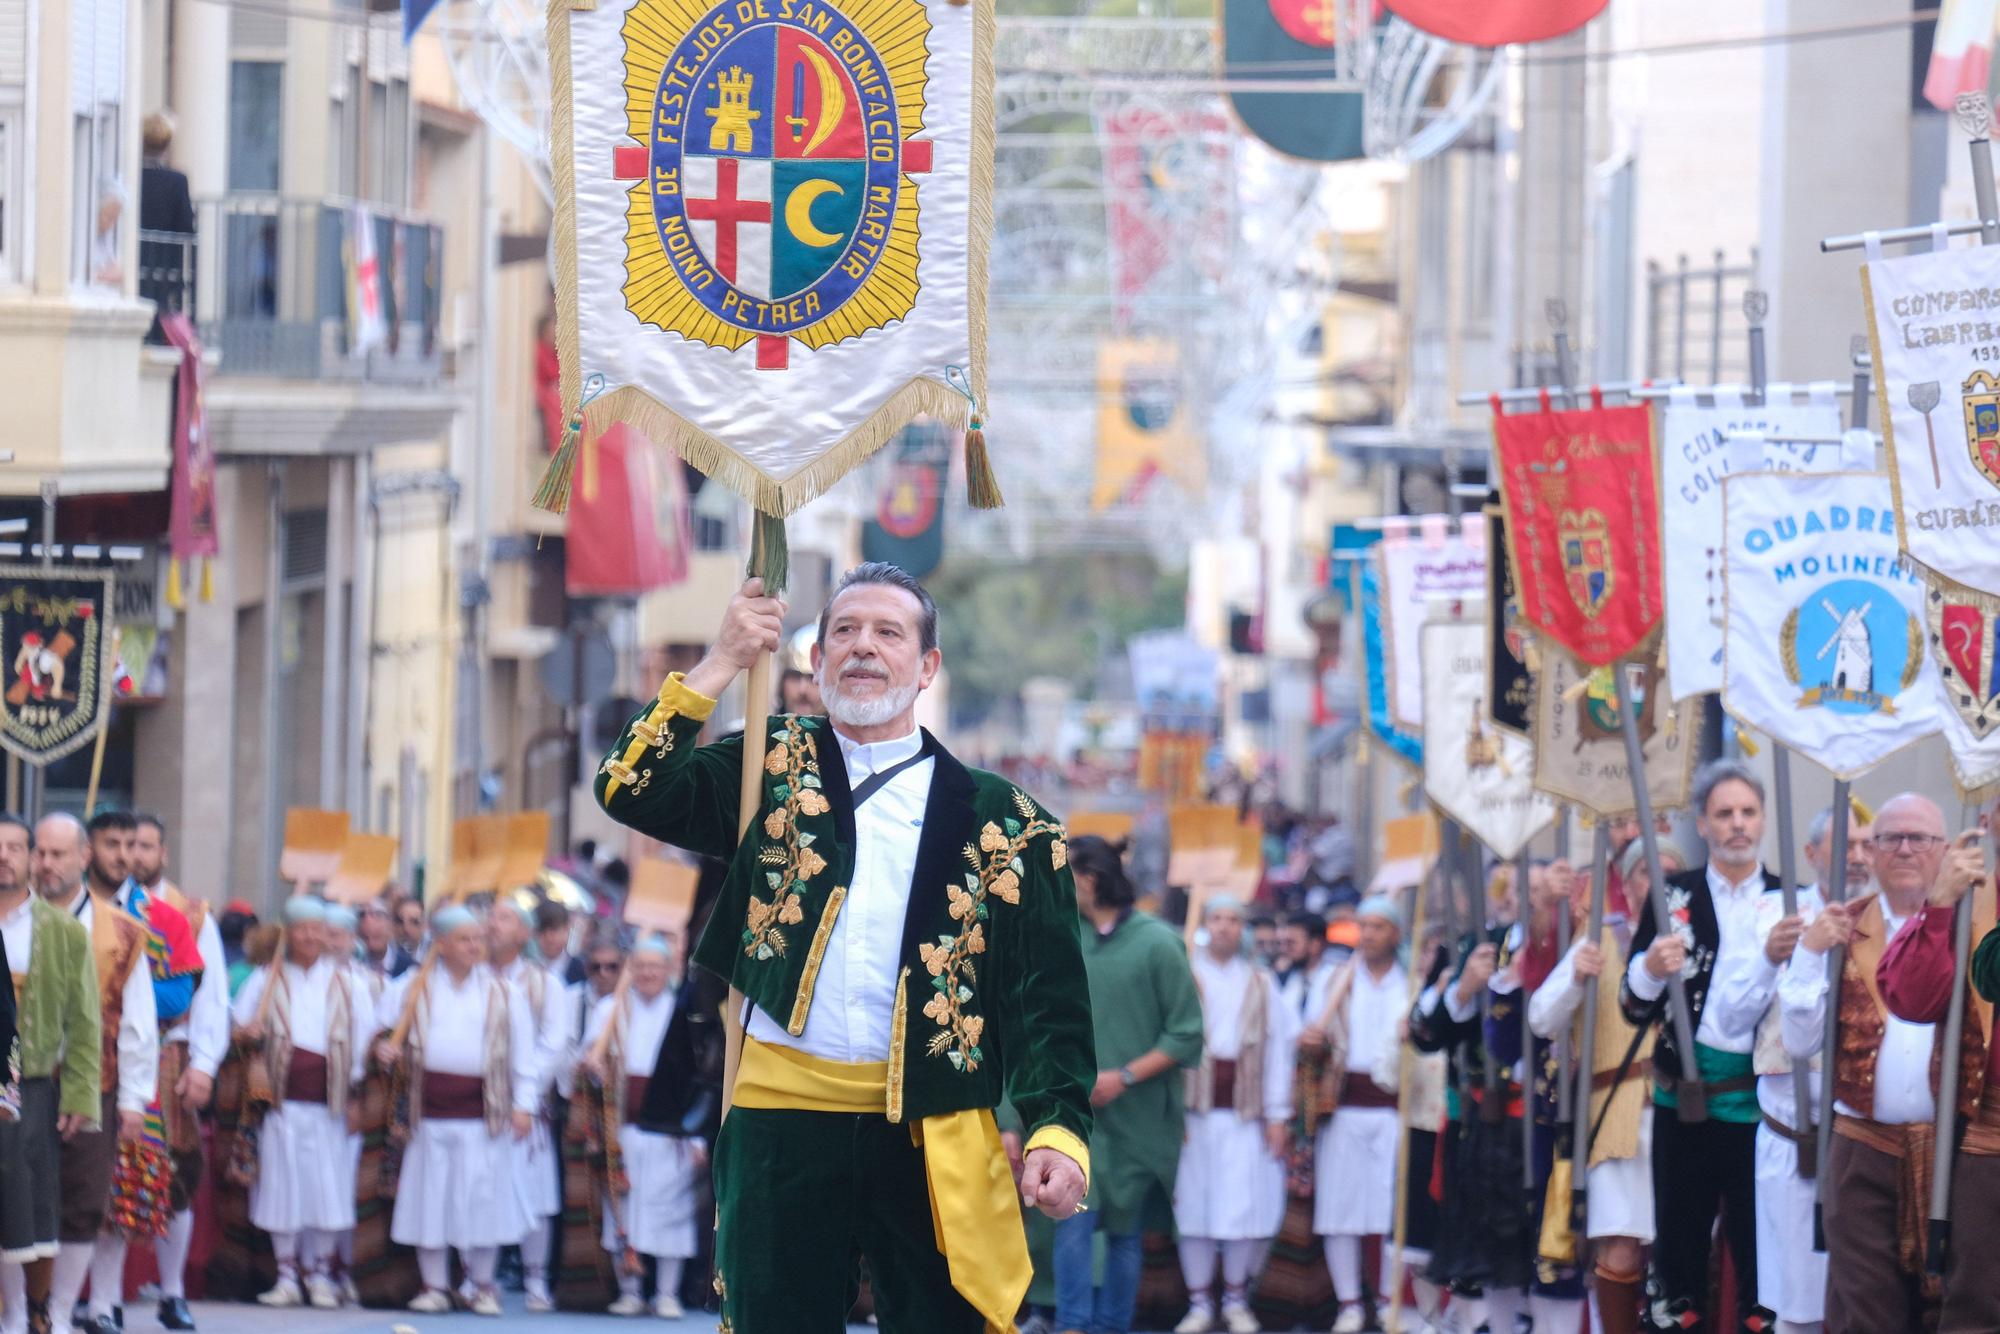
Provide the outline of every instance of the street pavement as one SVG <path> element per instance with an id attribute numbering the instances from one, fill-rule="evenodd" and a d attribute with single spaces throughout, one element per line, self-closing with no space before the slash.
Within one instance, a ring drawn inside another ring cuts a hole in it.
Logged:
<path id="1" fill-rule="evenodd" d="M 520 1294 L 505 1293 L 505 1316 L 489 1320 L 465 1313 L 434 1316 L 370 1309 L 318 1310 L 307 1308 L 273 1310 L 250 1304 L 199 1302 L 192 1304 L 200 1334 L 393 1334 L 474 1334 L 501 1328 L 533 1334 L 615 1334 L 623 1328 L 631 1334 L 714 1334 L 717 1318 L 708 1312 L 692 1312 L 679 1321 L 667 1321 L 648 1316 L 622 1319 L 598 1314 L 555 1313 L 530 1316 L 524 1312 Z M 130 1334 L 160 1334 L 151 1304 L 134 1302 L 126 1305 L 126 1327 Z M 871 1325 L 850 1326 L 851 1334 L 875 1334 Z"/>

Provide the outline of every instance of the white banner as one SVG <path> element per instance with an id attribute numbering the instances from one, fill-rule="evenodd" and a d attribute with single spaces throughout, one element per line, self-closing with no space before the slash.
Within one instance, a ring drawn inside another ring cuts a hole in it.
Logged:
<path id="1" fill-rule="evenodd" d="M 1722 480 L 1732 469 L 1731 431 L 1790 438 L 1839 436 L 1843 425 L 1831 383 L 1806 386 L 1770 385 L 1764 407 L 1745 406 L 1741 388 L 1720 385 L 1705 406 L 1691 388 L 1674 388 L 1659 413 L 1658 445 L 1668 685 L 1675 701 L 1721 691 L 1723 642 Z M 1765 442 L 1757 466 L 1774 470 L 1825 471 L 1840 467 L 1839 447 Z"/>
<path id="2" fill-rule="evenodd" d="M 2000 785 L 2000 598 L 1932 575 L 1926 582 L 1927 638 L 1941 688 L 1942 730 L 1952 755 L 1955 775 L 1962 793 L 1971 794 Z"/>
<path id="3" fill-rule="evenodd" d="M 1851 779 L 1901 748 L 1940 729 L 1938 681 L 1925 645 L 1925 585 L 1898 553 L 1886 479 L 1880 473 L 1736 473 L 1725 480 L 1726 600 L 1724 707 L 1739 721 L 1798 751 L 1839 777 Z"/>
<path id="4" fill-rule="evenodd" d="M 1540 668 L 1535 679 L 1534 743 L 1535 787 L 1556 799 L 1610 818 L 1636 810 L 1611 666 L 1588 670 L 1556 644 L 1540 643 Z M 1636 707 L 1649 795 L 1654 810 L 1670 810 L 1686 805 L 1698 742 L 1699 702 L 1670 702 L 1652 664 L 1621 663 Z"/>
<path id="5" fill-rule="evenodd" d="M 2000 593 L 2000 247 L 1971 246 L 1887 259 L 1872 258 L 1860 268 L 1879 400 L 1902 547 L 1916 561 L 1939 574 L 1987 592 Z"/>
<path id="6" fill-rule="evenodd" d="M 992 153 L 992 0 L 813 0 L 600 0 L 550 6 L 549 46 L 555 105 L 557 327 L 566 417 L 581 404 L 592 428 L 625 419 L 772 514 L 788 513 L 830 486 L 920 412 L 957 426 L 978 415 L 969 398 L 983 393 Z"/>
<path id="7" fill-rule="evenodd" d="M 1439 619 L 1424 624 L 1419 632 L 1424 716 L 1425 789 L 1431 800 L 1501 859 L 1512 859 L 1556 817 L 1556 805 L 1534 789 L 1534 751 L 1530 743 L 1493 725 L 1484 708 L 1487 630 L 1481 607 L 1468 619 Z"/>
<path id="8" fill-rule="evenodd" d="M 1384 578 L 1382 613 L 1387 625 L 1387 665 L 1391 716 L 1396 724 L 1414 732 L 1422 729 L 1424 684 L 1419 666 L 1419 632 L 1431 613 L 1433 601 L 1483 600 L 1486 592 L 1486 526 L 1483 516 L 1474 514 L 1459 522 L 1441 514 L 1387 522 L 1380 547 Z"/>

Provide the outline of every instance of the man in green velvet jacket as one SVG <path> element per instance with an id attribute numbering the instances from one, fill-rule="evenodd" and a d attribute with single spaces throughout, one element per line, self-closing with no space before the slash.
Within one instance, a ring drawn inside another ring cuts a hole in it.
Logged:
<path id="1" fill-rule="evenodd" d="M 880 1326 L 890 1334 L 991 1334 L 1010 1329 L 1030 1276 L 1013 1181 L 992 1111 L 1006 1095 L 1028 1132 L 1018 1199 L 1057 1218 L 1077 1211 L 1087 1188 L 1094 1062 L 1088 989 L 1077 940 L 1074 894 L 1061 824 L 1006 780 L 965 767 L 915 724 L 915 701 L 940 668 L 935 604 L 920 584 L 895 566 L 871 562 L 844 576 L 821 618 L 813 660 L 829 716 L 770 719 L 755 818 L 739 839 L 743 739 L 695 744 L 716 700 L 759 654 L 777 648 L 785 609 L 753 579 L 733 599 L 713 648 L 693 671 L 670 677 L 601 764 L 595 788 L 605 811 L 636 830 L 697 853 L 731 860 L 728 877 L 693 958 L 742 993 L 747 1032 L 714 1162 L 718 1202 L 717 1289 L 729 1334 L 837 1334 L 856 1290 L 855 1254 L 866 1255 Z"/>

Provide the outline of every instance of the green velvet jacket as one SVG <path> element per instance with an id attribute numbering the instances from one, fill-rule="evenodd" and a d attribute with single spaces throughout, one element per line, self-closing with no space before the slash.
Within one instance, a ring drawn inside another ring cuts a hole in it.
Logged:
<path id="1" fill-rule="evenodd" d="M 1013 1102 L 1033 1144 L 1081 1150 L 1091 1135 L 1090 1093 L 1096 1076 L 1088 985 L 1078 945 L 1076 910 L 1063 827 L 1004 778 L 966 767 L 928 737 L 935 763 L 905 919 L 889 1065 L 888 1114 L 892 1122 Z M 771 718 L 761 805 L 746 837 L 738 838 L 742 744 L 740 734 L 703 747 L 696 738 L 715 703 L 681 685 L 676 675 L 631 722 L 596 774 L 595 794 L 608 815 L 650 837 L 731 863 L 719 900 L 693 955 L 694 962 L 727 980 L 792 1035 L 804 1033 L 820 965 L 853 876 L 856 834 L 849 785 L 838 740 L 824 717 Z"/>

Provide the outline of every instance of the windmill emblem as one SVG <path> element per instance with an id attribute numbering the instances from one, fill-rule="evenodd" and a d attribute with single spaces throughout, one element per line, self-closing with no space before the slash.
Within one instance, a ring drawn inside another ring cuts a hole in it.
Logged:
<path id="1" fill-rule="evenodd" d="M 1789 680 L 1803 690 L 1797 708 L 1826 707 L 1838 713 L 1896 713 L 1894 697 L 1914 684 L 1921 668 L 1923 641 L 1921 625 L 1883 588 L 1862 580 L 1838 580 L 1792 610 L 1785 619 L 1780 634 L 1782 661 Z"/>
<path id="2" fill-rule="evenodd" d="M 1822 661 L 1833 653 L 1833 671 L 1830 684 L 1836 689 L 1869 692 L 1873 687 L 1873 651 L 1865 619 L 1873 604 L 1871 599 L 1858 607 L 1838 609 L 1823 597 L 1820 605 L 1837 623 L 1815 656 Z"/>

